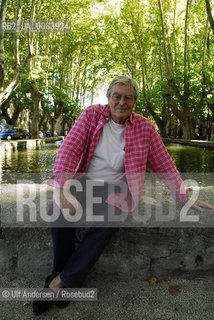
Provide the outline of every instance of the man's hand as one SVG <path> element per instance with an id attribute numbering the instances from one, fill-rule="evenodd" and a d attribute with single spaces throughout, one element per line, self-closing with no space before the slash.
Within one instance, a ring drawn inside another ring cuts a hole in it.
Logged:
<path id="1" fill-rule="evenodd" d="M 203 212 L 205 208 L 206 209 L 213 209 L 214 211 L 214 205 L 208 204 L 207 202 L 199 200 L 197 200 L 191 207 L 201 212 Z"/>
<path id="2" fill-rule="evenodd" d="M 74 215 L 78 207 L 78 202 L 76 198 L 69 192 L 71 191 L 61 188 L 55 188 L 54 191 L 54 199 L 57 205 L 60 209 L 62 212 L 64 216 L 70 215 L 70 216 Z"/>

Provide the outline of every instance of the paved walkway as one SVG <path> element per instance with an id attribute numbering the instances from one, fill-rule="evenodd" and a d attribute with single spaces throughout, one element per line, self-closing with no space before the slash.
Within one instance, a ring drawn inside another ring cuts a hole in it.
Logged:
<path id="1" fill-rule="evenodd" d="M 161 139 L 165 142 L 171 143 L 175 143 L 189 146 L 200 147 L 205 148 L 214 149 L 214 142 L 207 141 L 201 140 L 193 140 L 177 139 L 167 138 L 163 138 Z"/>
<path id="2" fill-rule="evenodd" d="M 33 315 L 32 308 L 32 302 L 14 301 L 4 302 L 0 302 L 1 316 L 1 320 L 20 320 L 43 319 L 54 320 L 52 319 L 75 320 L 154 320 L 213 320 L 214 308 L 213 300 L 214 292 L 214 279 L 206 279 L 188 280 L 174 279 L 170 281 L 157 283 L 154 287 L 150 286 L 148 281 L 142 281 L 137 275 L 134 279 L 124 278 L 120 279 L 115 272 L 114 275 L 105 273 L 104 275 L 92 273 L 87 281 L 85 286 L 89 288 L 94 287 L 98 288 L 98 301 L 94 302 L 71 302 L 69 306 L 65 309 L 59 309 L 54 305 L 46 313 L 39 317 Z M 18 277 L 11 281 L 8 276 L 0 276 L 0 287 L 4 288 L 9 287 L 25 288 L 42 286 L 44 278 L 35 277 L 35 275 L 30 274 L 23 277 Z"/>
<path id="3" fill-rule="evenodd" d="M 63 136 L 57 136 L 59 137 L 54 137 L 39 139 L 19 140 L 6 141 L 0 140 L 0 152 L 13 151 L 27 149 L 31 149 L 37 147 L 46 143 L 54 143 L 57 141 L 65 140 Z M 176 143 L 191 146 L 213 149 L 214 149 L 214 142 L 212 142 L 201 140 L 191 140 L 177 139 L 167 138 L 163 138 L 161 139 L 165 142 L 172 143 Z"/>

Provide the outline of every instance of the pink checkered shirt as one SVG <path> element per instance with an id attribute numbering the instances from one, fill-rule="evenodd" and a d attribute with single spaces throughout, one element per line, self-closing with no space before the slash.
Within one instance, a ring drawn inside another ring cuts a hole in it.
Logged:
<path id="1" fill-rule="evenodd" d="M 110 194 L 106 200 L 106 202 L 117 207 L 127 212 L 133 211 L 137 205 L 141 196 L 143 188 L 145 174 L 147 166 L 153 170 L 160 179 L 162 179 L 171 191 L 173 196 L 178 202 L 182 203 L 188 200 L 189 196 L 189 192 L 185 188 L 182 179 L 156 130 L 151 122 L 146 118 L 133 112 L 130 117 L 125 123 L 125 156 L 124 161 L 126 177 L 129 190 L 127 195 L 116 193 Z M 77 175 L 84 175 L 87 171 L 90 161 L 92 158 L 104 125 L 109 121 L 110 115 L 110 109 L 108 105 L 92 105 L 85 110 L 77 120 L 59 149 L 55 162 L 53 175 L 48 183 L 53 186 L 61 187 L 65 187 L 65 182 L 73 178 Z"/>

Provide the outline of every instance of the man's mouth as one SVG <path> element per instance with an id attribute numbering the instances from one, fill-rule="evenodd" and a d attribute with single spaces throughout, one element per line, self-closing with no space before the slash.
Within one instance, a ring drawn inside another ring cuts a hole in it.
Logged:
<path id="1" fill-rule="evenodd" d="M 129 109 L 122 107 L 116 107 L 115 109 L 118 111 L 127 111 Z"/>

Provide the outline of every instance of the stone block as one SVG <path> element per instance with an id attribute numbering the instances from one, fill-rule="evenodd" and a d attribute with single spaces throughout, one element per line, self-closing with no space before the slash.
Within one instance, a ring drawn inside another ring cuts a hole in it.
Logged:
<path id="1" fill-rule="evenodd" d="M 9 270 L 13 267 L 13 261 L 12 257 L 11 252 L 5 239 L 0 239 L 0 271 L 3 272 Z"/>
<path id="2" fill-rule="evenodd" d="M 198 274 L 204 275 L 214 271 L 214 237 L 211 229 L 202 229 L 188 228 L 184 229 L 156 228 L 123 228 L 113 237 L 112 242 L 108 245 L 99 259 L 93 270 L 99 272 L 117 273 L 126 276 L 134 276 L 136 272 L 141 274 L 142 279 L 148 279 L 150 275 L 154 275 L 161 279 L 169 279 L 169 277 L 178 276 L 192 278 Z M 0 241 L 0 270 L 15 271 L 20 273 L 33 272 L 45 274 L 50 273 L 52 266 L 52 246 L 50 234 L 50 230 L 46 228 L 3 228 Z M 77 231 L 78 242 L 81 240 L 87 230 L 83 228 Z"/>

